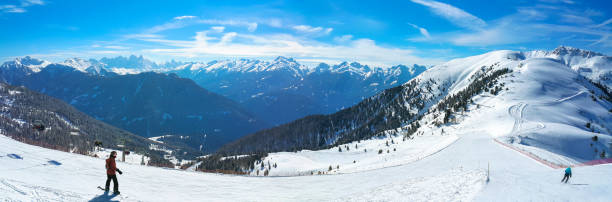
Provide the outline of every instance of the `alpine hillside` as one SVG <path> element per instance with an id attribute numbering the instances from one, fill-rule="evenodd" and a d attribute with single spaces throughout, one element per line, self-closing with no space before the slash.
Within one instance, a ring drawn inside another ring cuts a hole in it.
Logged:
<path id="1" fill-rule="evenodd" d="M 134 155 L 139 154 L 147 157 L 146 164 L 151 165 L 174 167 L 174 165 L 163 156 L 172 156 L 181 159 L 191 159 L 195 156 L 202 155 L 200 151 L 186 147 L 182 147 L 155 142 L 97 120 L 91 117 L 60 100 L 35 92 L 23 87 L 16 87 L 0 82 L 0 133 L 19 141 L 62 151 L 87 155 L 95 155 L 99 148 L 135 151 Z"/>
<path id="2" fill-rule="evenodd" d="M 21 63 L 26 59 L 35 60 L 28 57 L 4 63 L 2 67 L 3 79 L 13 85 L 20 85 L 60 99 L 68 103 L 89 115 L 97 119 L 144 137 L 152 137 L 166 135 L 178 135 L 194 137 L 184 142 L 190 146 L 205 151 L 213 151 L 223 144 L 249 133 L 268 126 L 238 104 L 231 100 L 202 88 L 189 79 L 178 78 L 177 76 L 151 72 L 121 75 L 106 71 L 94 62 L 81 60 L 68 60 L 62 63 L 51 63 L 39 69 Z"/>

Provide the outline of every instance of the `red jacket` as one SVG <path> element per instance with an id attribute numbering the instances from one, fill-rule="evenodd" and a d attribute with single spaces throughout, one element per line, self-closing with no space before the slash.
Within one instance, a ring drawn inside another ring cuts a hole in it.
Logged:
<path id="1" fill-rule="evenodd" d="M 106 164 L 107 174 L 110 175 L 116 175 L 115 173 L 117 169 L 116 167 L 116 163 L 114 158 L 110 158 L 110 156 L 107 160 L 106 158 Z"/>

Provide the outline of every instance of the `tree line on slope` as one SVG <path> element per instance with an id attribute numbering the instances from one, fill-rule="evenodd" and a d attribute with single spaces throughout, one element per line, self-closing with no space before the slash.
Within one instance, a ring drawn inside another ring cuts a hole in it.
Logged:
<path id="1" fill-rule="evenodd" d="M 71 106 L 55 98 L 29 90 L 24 87 L 14 87 L 0 82 L 0 129 L 1 133 L 19 141 L 52 149 L 88 155 L 94 150 L 97 141 L 103 147 L 116 150 L 126 149 L 147 155 L 150 159 L 149 165 L 169 167 L 173 164 L 162 157 L 166 153 L 149 149 L 150 144 L 159 144 L 114 127 L 90 117 Z M 34 122 L 41 122 L 44 126 L 44 130 L 34 129 Z M 174 150 L 178 150 L 167 144 L 162 146 Z"/>

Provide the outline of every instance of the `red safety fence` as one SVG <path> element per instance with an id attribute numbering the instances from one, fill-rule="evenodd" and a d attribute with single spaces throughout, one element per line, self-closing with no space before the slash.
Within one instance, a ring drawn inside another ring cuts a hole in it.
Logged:
<path id="1" fill-rule="evenodd" d="M 606 159 L 601 159 L 585 162 L 578 165 L 575 166 L 590 166 L 594 165 L 605 164 L 612 163 L 612 158 L 608 158 Z"/>
<path id="2" fill-rule="evenodd" d="M 532 153 L 524 150 L 522 150 L 509 144 L 502 142 L 494 138 L 494 141 L 506 147 L 519 152 L 543 164 L 552 168 L 557 169 L 561 168 L 565 168 L 569 165 L 563 165 L 554 163 L 547 160 L 543 159 Z M 608 158 L 606 159 L 600 159 L 586 162 L 573 165 L 571 165 L 572 167 L 589 166 L 612 163 L 612 158 Z"/>

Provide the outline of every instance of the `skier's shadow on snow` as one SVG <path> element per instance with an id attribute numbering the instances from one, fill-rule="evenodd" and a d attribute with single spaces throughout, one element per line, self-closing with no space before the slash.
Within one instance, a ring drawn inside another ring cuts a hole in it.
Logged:
<path id="1" fill-rule="evenodd" d="M 112 200 L 113 198 L 117 196 L 118 195 L 112 194 L 111 194 L 108 192 L 104 192 L 104 194 L 102 194 L 88 201 L 91 202 L 119 202 L 119 200 Z"/>

